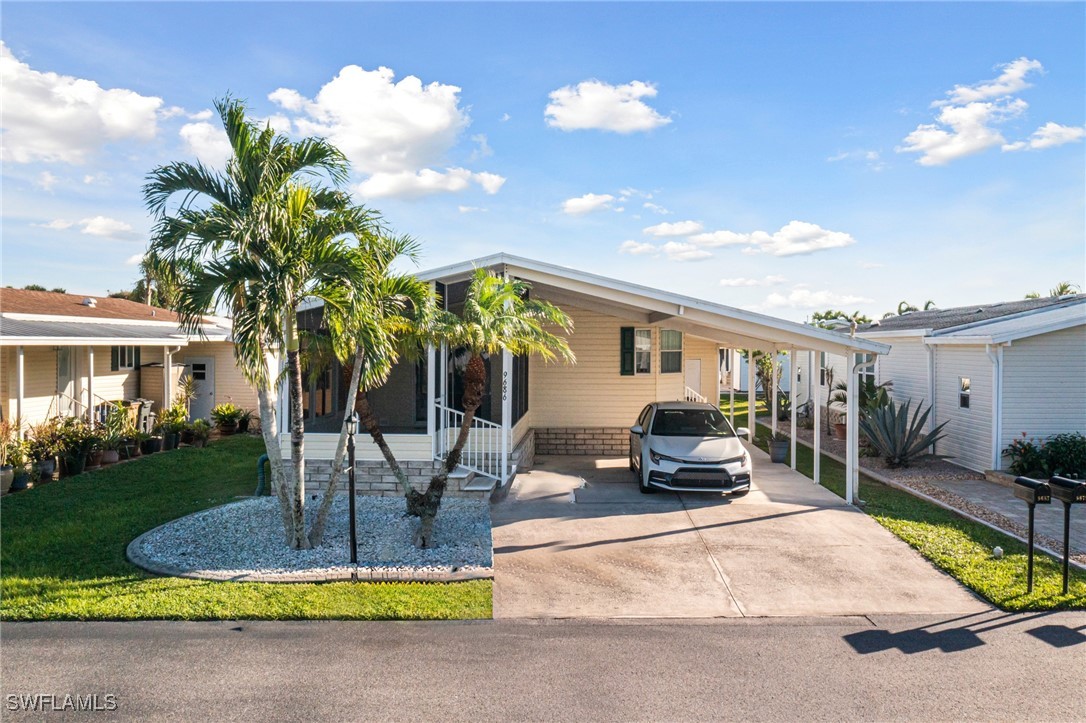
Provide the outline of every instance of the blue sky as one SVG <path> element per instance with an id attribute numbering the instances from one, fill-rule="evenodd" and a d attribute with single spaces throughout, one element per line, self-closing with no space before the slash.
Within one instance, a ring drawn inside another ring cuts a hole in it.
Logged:
<path id="1" fill-rule="evenodd" d="M 1020 298 L 1063 281 L 1086 282 L 1084 103 L 1086 95 L 1086 4 L 298 4 L 294 3 L 54 4 L 8 2 L 3 4 L 3 285 L 35 283 L 95 294 L 130 287 L 151 226 L 139 193 L 144 175 L 158 164 L 197 157 L 219 163 L 222 143 L 210 103 L 227 92 L 247 100 L 253 114 L 294 135 L 320 132 L 340 143 L 355 165 L 351 188 L 395 228 L 424 242 L 426 268 L 502 250 L 801 321 L 815 309 L 846 307 L 878 316 L 904 300 L 947 306 Z"/>

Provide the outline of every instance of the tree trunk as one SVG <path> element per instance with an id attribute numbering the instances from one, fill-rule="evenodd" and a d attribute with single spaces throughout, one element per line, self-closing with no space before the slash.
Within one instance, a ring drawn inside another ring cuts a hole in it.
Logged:
<path id="1" fill-rule="evenodd" d="M 355 409 L 359 415 L 361 424 L 365 427 L 374 443 L 377 445 L 390 469 L 399 482 L 405 495 L 411 491 L 411 486 L 406 474 L 402 469 L 389 446 L 379 426 L 377 418 L 370 405 L 366 391 L 359 387 L 355 401 Z"/>
<path id="2" fill-rule="evenodd" d="M 411 489 L 407 494 L 407 514 L 421 518 L 415 540 L 416 547 L 424 548 L 432 545 L 432 528 L 447 484 L 448 476 L 459 464 L 463 448 L 468 438 L 475 413 L 482 401 L 486 378 L 485 364 L 481 356 L 473 353 L 464 372 L 465 391 L 463 396 L 464 416 L 456 442 L 446 457 L 445 462 L 440 472 L 432 477 L 427 489 L 423 494 Z"/>
<path id="3" fill-rule="evenodd" d="M 284 475 L 282 453 L 279 438 L 276 408 L 277 402 L 277 391 L 261 388 L 258 391 L 258 407 L 261 423 L 261 430 L 269 460 L 272 475 L 271 484 L 277 496 L 284 528 L 285 543 L 291 545 L 291 509 L 292 505 L 290 488 Z M 275 384 L 273 375 L 271 385 Z"/>
<path id="4" fill-rule="evenodd" d="M 288 321 L 287 348 L 287 372 L 290 400 L 291 457 L 293 472 L 293 488 L 291 514 L 291 547 L 295 549 L 309 549 L 309 542 L 305 534 L 305 496 L 304 449 L 304 424 L 302 400 L 302 377 L 297 329 L 297 319 L 293 317 Z"/>
<path id="5" fill-rule="evenodd" d="M 316 517 L 308 535 L 309 542 L 312 547 L 317 547 L 322 544 L 325 525 L 339 483 L 342 476 L 343 461 L 346 453 L 347 439 L 346 423 L 352 412 L 351 407 L 345 407 L 343 423 L 332 466 L 330 479 L 319 506 Z M 356 350 L 353 362 L 348 389 L 358 389 L 360 383 L 363 354 L 361 347 Z"/>

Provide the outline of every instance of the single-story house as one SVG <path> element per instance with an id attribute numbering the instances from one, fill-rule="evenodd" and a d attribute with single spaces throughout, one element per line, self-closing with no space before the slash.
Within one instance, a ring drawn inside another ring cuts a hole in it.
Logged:
<path id="1" fill-rule="evenodd" d="M 567 339 L 577 359 L 576 364 L 546 363 L 536 357 L 515 357 L 507 352 L 488 359 L 490 387 L 481 405 L 464 457 L 464 465 L 482 480 L 504 485 L 518 470 L 531 467 L 535 453 L 627 455 L 629 429 L 645 405 L 656 400 L 696 399 L 718 403 L 721 390 L 720 349 L 749 348 L 806 354 L 806 350 L 841 355 L 858 353 L 876 356 L 890 351 L 883 342 L 846 336 L 827 330 L 509 254 L 496 254 L 419 274 L 433 285 L 446 309 L 455 310 L 463 301 L 471 274 L 480 267 L 531 283 L 531 296 L 555 303 L 573 319 L 575 329 Z M 419 482 L 425 481 L 448 448 L 460 421 L 461 390 L 455 349 L 429 349 L 416 361 L 400 361 L 387 384 L 368 395 L 392 450 Z M 306 452 L 314 485 L 327 478 L 348 398 L 343 380 L 346 373 L 334 365 L 307 391 L 314 402 L 306 406 Z M 380 467 L 381 454 L 364 434 L 358 437 L 358 457 Z M 289 454 L 285 388 L 280 395 L 280 418 L 284 457 Z M 303 311 L 302 326 L 320 326 L 320 307 Z M 380 488 L 394 495 L 394 479 L 378 475 Z"/>
<path id="2" fill-rule="evenodd" d="M 190 408 L 192 418 L 208 418 L 214 404 L 230 401 L 243 408 L 256 408 L 256 394 L 235 365 L 228 320 L 208 316 L 199 336 L 179 330 L 177 316 L 167 310 L 123 299 L 5 288 L 0 290 L 0 414 L 4 420 L 20 420 L 25 426 L 56 415 L 101 419 L 104 405 L 120 400 L 149 399 L 156 409 L 172 400 L 181 375 L 189 375 L 196 381 L 197 395 Z"/>
<path id="3" fill-rule="evenodd" d="M 998 470 L 1009 466 L 1001 451 L 1023 433 L 1040 439 L 1060 432 L 1086 432 L 1086 295 L 1064 296 L 914 312 L 893 316 L 859 327 L 857 337 L 892 345 L 892 352 L 880 356 L 866 373 L 879 384 L 892 380 L 894 400 L 932 405 L 931 427 L 946 421 L 945 438 L 937 444 L 936 452 L 951 456 L 951 462 L 975 471 Z M 813 394 L 826 401 L 825 369 L 834 369 L 837 382 L 844 379 L 845 357 L 831 354 L 814 356 L 814 375 L 806 355 L 799 357 L 800 377 L 806 380 L 797 388 L 800 404 Z"/>

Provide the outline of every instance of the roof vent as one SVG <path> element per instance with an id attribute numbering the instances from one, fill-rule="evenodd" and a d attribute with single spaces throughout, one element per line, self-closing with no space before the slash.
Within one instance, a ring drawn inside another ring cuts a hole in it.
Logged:
<path id="1" fill-rule="evenodd" d="M 92 308 L 96 307 L 97 303 L 96 299 L 91 297 L 87 297 L 82 300 L 82 305 Z"/>
<path id="2" fill-rule="evenodd" d="M 1078 298 L 1077 292 L 1070 292 L 1072 293 L 1065 294 L 1058 297 L 1057 298 L 1058 301 L 1065 301 L 1073 299 Z"/>

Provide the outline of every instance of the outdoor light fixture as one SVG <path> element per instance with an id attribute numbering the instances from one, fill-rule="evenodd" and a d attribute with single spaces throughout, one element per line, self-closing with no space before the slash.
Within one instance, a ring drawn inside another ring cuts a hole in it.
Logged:
<path id="1" fill-rule="evenodd" d="M 356 484 L 355 457 L 355 436 L 357 432 L 358 420 L 357 413 L 352 413 L 346 421 L 348 460 L 349 466 L 348 471 L 349 493 L 349 523 L 350 563 L 357 566 L 357 549 L 355 504 Z"/>

